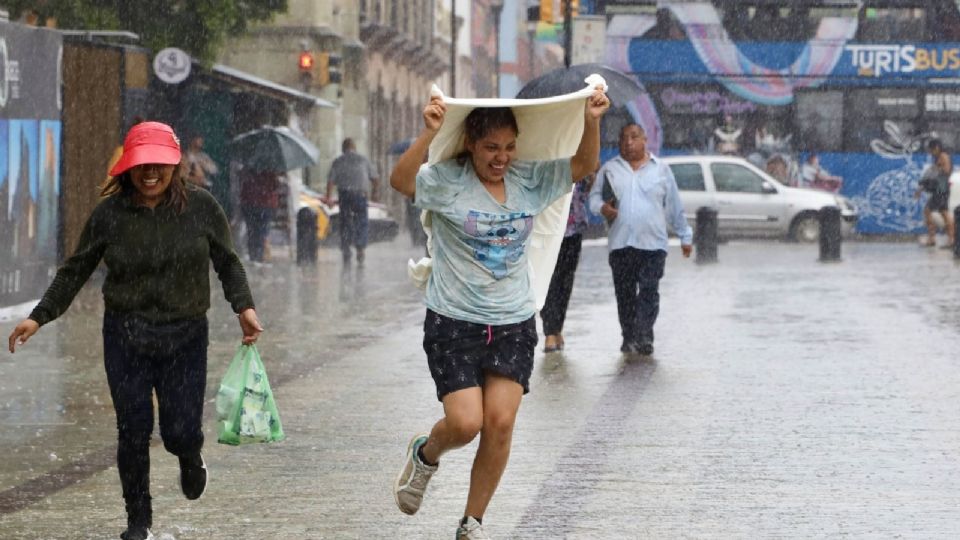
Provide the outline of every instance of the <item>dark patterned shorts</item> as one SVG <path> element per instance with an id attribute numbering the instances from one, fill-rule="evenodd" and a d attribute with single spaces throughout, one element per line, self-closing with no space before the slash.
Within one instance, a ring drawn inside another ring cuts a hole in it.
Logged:
<path id="1" fill-rule="evenodd" d="M 534 317 L 519 323 L 504 325 L 487 325 L 463 321 L 444 316 L 427 309 L 424 325 L 424 337 L 423 344 L 431 373 L 436 385 L 438 399 L 442 400 L 445 395 L 458 390 L 483 385 L 485 372 L 491 372 L 511 379 L 522 385 L 524 394 L 529 393 L 529 383 L 538 336 Z"/>
<path id="2" fill-rule="evenodd" d="M 947 211 L 949 208 L 949 192 L 945 193 L 941 192 L 934 192 L 930 194 L 926 204 L 927 209 L 932 212 L 938 212 Z"/>

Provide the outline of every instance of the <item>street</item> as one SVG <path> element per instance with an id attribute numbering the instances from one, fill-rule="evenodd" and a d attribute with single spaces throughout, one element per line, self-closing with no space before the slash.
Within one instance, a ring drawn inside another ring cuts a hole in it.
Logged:
<path id="1" fill-rule="evenodd" d="M 565 326 L 566 350 L 545 356 L 539 344 L 531 387 L 520 408 L 510 463 L 482 524 L 497 539 L 838 538 L 956 538 L 960 528 L 960 414 L 960 371 L 957 366 L 960 278 L 950 250 L 924 250 L 913 243 L 844 243 L 842 263 L 819 263 L 816 244 L 734 241 L 720 246 L 718 264 L 697 265 L 672 246 L 663 281 L 654 357 L 629 359 L 619 353 L 620 337 L 606 245 L 593 240 L 585 245 Z M 285 261 L 248 271 L 265 331 L 259 342 L 288 439 L 282 443 L 234 447 L 217 444 L 213 402 L 220 379 L 239 342 L 240 330 L 213 276 L 205 454 L 211 481 L 203 499 L 187 502 L 179 491 L 177 459 L 164 451 L 155 429 L 151 476 L 155 533 L 160 540 L 255 539 L 450 538 L 463 511 L 475 443 L 444 457 L 416 517 L 400 514 L 391 488 L 411 435 L 428 429 L 441 413 L 421 346 L 423 313 L 421 294 L 407 281 L 405 262 L 420 253 L 404 235 L 392 243 L 371 245 L 365 267 L 342 268 L 338 250 L 321 250 L 318 268 L 303 271 Z M 115 463 L 116 427 L 103 368 L 100 329 L 102 306 L 98 284 L 88 284 L 67 314 L 43 329 L 15 355 L 0 354 L 0 532 L 0 539 L 114 539 L 125 529 L 125 517 Z M 16 322 L 2 324 L 5 338 Z"/>

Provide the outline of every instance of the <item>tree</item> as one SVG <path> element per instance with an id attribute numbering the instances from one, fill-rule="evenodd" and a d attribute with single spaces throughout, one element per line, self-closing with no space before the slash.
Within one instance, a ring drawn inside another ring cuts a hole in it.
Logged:
<path id="1" fill-rule="evenodd" d="M 58 27 L 66 29 L 97 30 L 128 30 L 139 35 L 143 45 L 155 51 L 168 47 L 178 47 L 205 62 L 212 62 L 226 37 L 244 33 L 251 23 L 268 20 L 276 13 L 286 12 L 288 0 L 9 0 L 5 2 L 13 21 L 30 10 L 38 14 L 41 25 L 51 18 L 56 19 Z"/>

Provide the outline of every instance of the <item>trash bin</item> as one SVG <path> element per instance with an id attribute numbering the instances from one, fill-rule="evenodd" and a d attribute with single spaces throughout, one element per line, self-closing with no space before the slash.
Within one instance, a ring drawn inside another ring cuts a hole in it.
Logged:
<path id="1" fill-rule="evenodd" d="M 309 264 L 316 264 L 318 248 L 317 231 L 317 215 L 316 211 L 309 207 L 304 207 L 299 210 L 297 214 L 297 252 L 296 257 L 297 263 L 302 265 Z"/>

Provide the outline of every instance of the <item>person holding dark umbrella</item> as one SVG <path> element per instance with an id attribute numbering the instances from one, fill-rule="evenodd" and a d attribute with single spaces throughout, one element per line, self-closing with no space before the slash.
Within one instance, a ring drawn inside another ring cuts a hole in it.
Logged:
<path id="1" fill-rule="evenodd" d="M 247 250 L 250 261 L 256 265 L 262 265 L 265 260 L 265 248 L 268 235 L 279 205 L 279 196 L 280 184 L 279 173 L 268 170 L 250 170 L 244 169 L 241 173 L 240 205 L 247 229 Z"/>
<path id="2" fill-rule="evenodd" d="M 122 156 L 110 172 L 112 178 L 100 192 L 104 197 L 86 222 L 75 253 L 58 269 L 54 280 L 28 318 L 18 324 L 7 339 L 10 353 L 26 343 L 41 327 L 63 313 L 102 259 L 108 271 L 102 288 L 104 299 L 103 336 L 105 369 L 116 416 L 118 435 L 117 463 L 127 514 L 127 529 L 121 535 L 122 540 L 144 540 L 152 537 L 152 507 L 149 482 L 150 459 L 149 452 L 154 420 L 152 393 L 156 392 L 161 436 L 166 449 L 179 458 L 181 491 L 187 499 L 196 500 L 206 491 L 207 471 L 201 452 L 204 441 L 202 422 L 207 363 L 208 325 L 206 314 L 210 306 L 209 267 L 211 260 L 225 295 L 237 317 L 245 344 L 254 344 L 262 331 L 242 264 L 233 249 L 226 215 L 209 192 L 187 184 L 181 174 L 181 153 L 179 141 L 170 127 L 158 122 L 143 122 L 131 128 L 125 139 Z"/>

